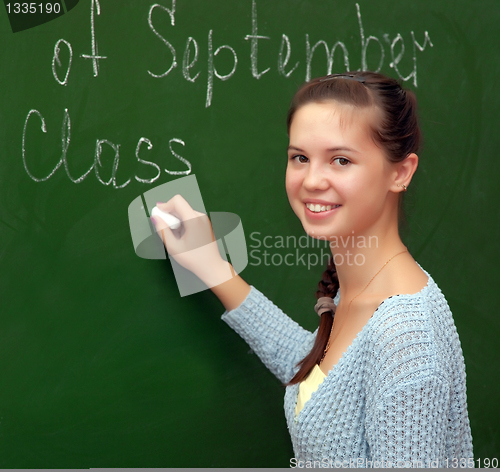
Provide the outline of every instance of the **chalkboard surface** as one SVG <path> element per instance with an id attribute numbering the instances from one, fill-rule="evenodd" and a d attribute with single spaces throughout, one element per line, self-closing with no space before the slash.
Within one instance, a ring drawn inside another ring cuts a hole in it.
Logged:
<path id="1" fill-rule="evenodd" d="M 232 330 L 219 320 L 224 308 L 208 290 L 181 299 L 169 261 L 138 258 L 132 243 L 127 211 L 130 202 L 154 187 L 188 175 L 196 175 L 206 211 L 231 212 L 241 217 L 250 259 L 242 276 L 308 329 L 315 329 L 314 291 L 328 253 L 307 240 L 288 205 L 284 189 L 287 138 L 284 119 L 292 93 L 306 78 L 349 69 L 377 69 L 399 78 L 418 93 L 425 144 L 418 173 L 406 197 L 408 223 L 405 240 L 413 255 L 440 285 L 453 311 L 467 366 L 469 410 L 476 458 L 492 458 L 499 450 L 500 395 L 498 274 L 500 223 L 498 207 L 500 99 L 498 91 L 500 6 L 497 1 L 411 1 L 237 0 L 161 0 L 157 3 L 117 0 L 80 0 L 56 19 L 13 34 L 7 14 L 0 9 L 0 468 L 166 467 L 171 466 L 288 466 L 293 453 L 282 410 L 283 388 Z"/>

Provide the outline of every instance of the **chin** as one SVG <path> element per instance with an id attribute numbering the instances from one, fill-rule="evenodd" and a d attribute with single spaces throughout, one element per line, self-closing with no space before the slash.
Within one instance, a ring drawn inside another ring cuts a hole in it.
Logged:
<path id="1" fill-rule="evenodd" d="M 323 229 L 315 227 L 311 227 L 310 225 L 304 224 L 303 223 L 303 228 L 307 235 L 315 239 L 321 239 L 327 241 L 329 241 L 332 236 L 332 234 L 328 232 Z"/>

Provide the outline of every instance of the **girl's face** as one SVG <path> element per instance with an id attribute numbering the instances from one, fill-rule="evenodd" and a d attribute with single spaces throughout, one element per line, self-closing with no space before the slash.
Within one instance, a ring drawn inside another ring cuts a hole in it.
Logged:
<path id="1" fill-rule="evenodd" d="M 353 235 L 378 236 L 397 211 L 397 194 L 393 191 L 397 168 L 385 158 L 384 150 L 373 141 L 370 124 L 381 117 L 377 108 L 359 108 L 330 101 L 306 104 L 296 111 L 290 128 L 286 182 L 287 195 L 292 208 L 308 234 L 314 238 L 323 237 L 329 240 L 332 236 L 345 237 Z"/>

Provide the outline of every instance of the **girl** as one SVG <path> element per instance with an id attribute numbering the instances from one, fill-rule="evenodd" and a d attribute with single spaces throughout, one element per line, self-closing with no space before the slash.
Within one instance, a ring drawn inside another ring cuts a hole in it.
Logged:
<path id="1" fill-rule="evenodd" d="M 232 267 L 220 257 L 215 241 L 200 247 L 196 240 L 201 233 L 213 241 L 210 224 L 206 216 L 196 212 L 179 195 L 159 207 L 183 220 L 182 234 L 171 230 L 159 220 L 154 221 L 170 254 L 212 288 L 226 308 L 223 319 L 244 338 L 265 364 L 286 386 L 284 407 L 295 455 L 291 465 L 343 467 L 398 466 L 443 467 L 457 460 L 461 466 L 473 465 L 472 441 L 467 410 L 464 361 L 458 336 L 447 302 L 434 281 L 415 261 L 401 241 L 398 230 L 398 217 L 402 196 L 409 186 L 417 167 L 420 136 L 416 113 L 416 100 L 412 92 L 402 89 L 397 81 L 372 72 L 352 72 L 315 79 L 302 86 L 294 96 L 288 115 L 289 144 L 286 189 L 290 204 L 309 236 L 330 241 L 332 256 L 318 286 L 316 311 L 320 317 L 319 329 L 311 334 L 289 318 L 260 292 L 237 276 L 224 283 Z M 357 244 L 340 244 L 353 237 Z"/>

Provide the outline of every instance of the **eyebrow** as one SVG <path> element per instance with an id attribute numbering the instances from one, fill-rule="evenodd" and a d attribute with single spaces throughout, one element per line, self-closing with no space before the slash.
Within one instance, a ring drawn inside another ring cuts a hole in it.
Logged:
<path id="1" fill-rule="evenodd" d="M 330 148 L 325 151 L 330 152 L 336 152 L 340 151 L 359 152 L 354 149 L 348 147 L 342 146 L 338 146 L 336 147 Z M 288 151 L 293 150 L 300 152 L 305 152 L 305 151 L 295 146 L 291 145 L 290 144 L 287 148 Z"/>

